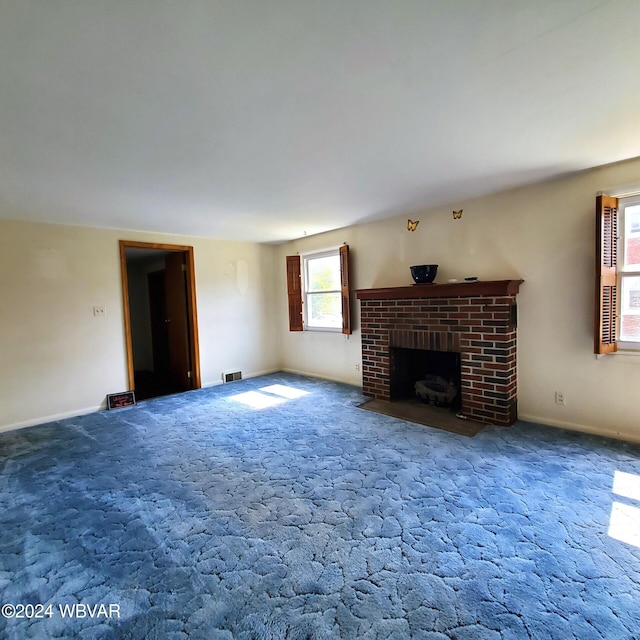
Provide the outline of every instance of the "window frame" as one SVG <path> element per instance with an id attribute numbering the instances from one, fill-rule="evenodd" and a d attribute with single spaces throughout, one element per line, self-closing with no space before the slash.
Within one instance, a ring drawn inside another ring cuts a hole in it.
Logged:
<path id="1" fill-rule="evenodd" d="M 341 322 L 339 326 L 317 325 L 311 325 L 310 320 L 311 305 L 309 298 L 317 294 L 323 294 L 332 293 L 337 294 L 339 298 L 342 293 L 340 286 L 341 275 L 340 262 L 340 247 L 306 253 L 301 253 L 302 289 L 303 329 L 305 331 L 340 333 L 343 331 L 342 314 L 341 310 Z M 311 291 L 309 284 L 309 262 L 313 260 L 335 256 L 338 262 L 338 288 L 319 291 Z"/>
<path id="2" fill-rule="evenodd" d="M 616 337 L 618 349 L 630 352 L 640 352 L 640 340 L 622 340 L 622 322 L 624 302 L 624 281 L 629 278 L 640 277 L 640 265 L 636 265 L 635 269 L 629 268 L 626 264 L 627 238 L 627 209 L 634 207 L 640 206 L 640 194 L 636 194 L 618 198 L 618 251 L 617 280 L 619 295 L 618 294 L 617 319 L 617 333 Z"/>
<path id="3" fill-rule="evenodd" d="M 339 332 L 348 337 L 352 332 L 352 322 L 350 284 L 350 254 L 349 245 L 345 242 L 336 249 L 339 259 L 340 292 L 341 304 L 341 316 L 342 324 L 341 328 L 329 327 L 313 327 L 309 329 L 304 321 L 305 316 L 303 300 L 303 263 L 300 253 L 286 257 L 287 302 L 289 321 L 289 330 L 293 332 L 316 331 L 331 332 Z M 305 256 L 327 252 L 333 253 L 335 249 L 326 249 L 322 251 L 306 252 Z"/>

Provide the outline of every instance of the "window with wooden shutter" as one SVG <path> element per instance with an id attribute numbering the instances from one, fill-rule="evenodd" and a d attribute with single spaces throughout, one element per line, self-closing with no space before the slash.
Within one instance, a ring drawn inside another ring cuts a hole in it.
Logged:
<path id="1" fill-rule="evenodd" d="M 286 257 L 287 287 L 289 320 L 289 325 L 290 331 L 303 331 L 303 326 L 302 290 L 301 283 L 301 271 L 300 267 L 301 261 L 299 255 Z"/>
<path id="2" fill-rule="evenodd" d="M 290 330 L 295 331 L 341 331 L 345 334 L 351 334 L 350 284 L 349 283 L 349 250 L 346 244 L 337 249 L 299 256 L 287 256 L 287 272 Z"/>
<path id="3" fill-rule="evenodd" d="M 603 195 L 596 198 L 596 260 L 594 350 L 596 354 L 605 354 L 617 351 L 617 322 L 618 290 L 617 256 L 618 240 L 618 198 Z"/>

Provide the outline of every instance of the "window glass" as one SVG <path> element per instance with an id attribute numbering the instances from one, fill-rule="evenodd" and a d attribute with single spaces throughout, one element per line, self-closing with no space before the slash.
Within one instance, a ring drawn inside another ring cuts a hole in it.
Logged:
<path id="1" fill-rule="evenodd" d="M 619 198 L 618 205 L 619 224 L 618 279 L 618 309 L 617 338 L 622 349 L 633 350 L 640 350 L 640 196 L 631 196 L 626 198 Z"/>
<path id="2" fill-rule="evenodd" d="M 621 305 L 620 340 L 632 342 L 640 342 L 640 276 L 623 276 L 621 280 Z"/>
<path id="3" fill-rule="evenodd" d="M 308 325 L 314 327 L 320 327 L 341 328 L 342 324 L 341 301 L 341 294 L 333 292 L 331 293 L 313 294 L 309 294 L 308 299 Z"/>
<path id="4" fill-rule="evenodd" d="M 304 257 L 304 270 L 305 274 L 304 287 L 304 304 L 306 328 L 314 329 L 342 329 L 342 311 L 340 261 L 338 250 Z"/>
<path id="5" fill-rule="evenodd" d="M 624 210 L 624 270 L 640 270 L 640 204 L 633 206 L 626 206 Z"/>
<path id="6" fill-rule="evenodd" d="M 308 291 L 327 291 L 340 289 L 340 266 L 339 257 L 336 253 L 335 255 L 326 256 L 308 259 Z"/>

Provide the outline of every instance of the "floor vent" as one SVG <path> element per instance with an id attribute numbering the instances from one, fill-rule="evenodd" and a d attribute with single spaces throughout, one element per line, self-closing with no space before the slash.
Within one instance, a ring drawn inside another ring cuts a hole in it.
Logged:
<path id="1" fill-rule="evenodd" d="M 240 380 L 242 379 L 242 375 L 241 371 L 234 371 L 236 372 L 231 372 L 223 373 L 223 374 L 222 378 L 224 383 L 227 383 L 235 381 Z"/>

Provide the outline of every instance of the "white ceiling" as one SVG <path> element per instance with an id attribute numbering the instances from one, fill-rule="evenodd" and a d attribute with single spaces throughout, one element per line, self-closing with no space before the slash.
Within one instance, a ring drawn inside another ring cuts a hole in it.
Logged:
<path id="1" fill-rule="evenodd" d="M 556 175 L 640 155 L 640 4 L 639 0 L 77 0 L 0 0 L 0 217 L 257 241 L 274 242 L 464 199 Z"/>

